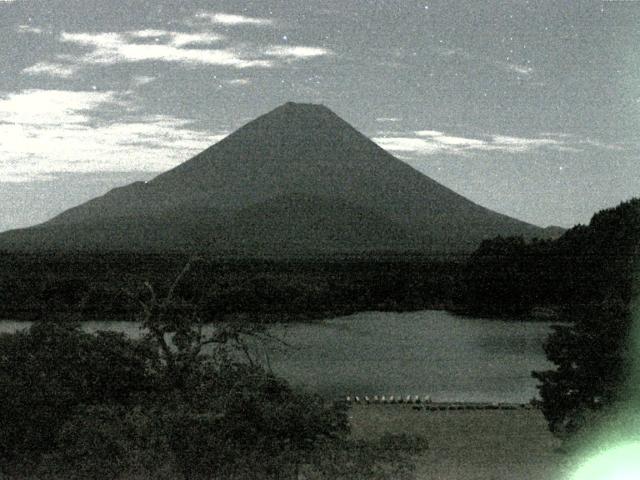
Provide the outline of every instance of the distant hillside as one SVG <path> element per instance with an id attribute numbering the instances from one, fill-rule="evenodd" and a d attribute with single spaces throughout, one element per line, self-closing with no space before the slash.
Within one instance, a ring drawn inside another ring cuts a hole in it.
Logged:
<path id="1" fill-rule="evenodd" d="M 378 251 L 415 251 L 425 253 L 455 253 L 472 251 L 482 240 L 496 236 L 522 235 L 527 238 L 556 236 L 558 231 L 548 231 L 481 207 L 424 175 L 386 152 L 324 106 L 288 103 L 247 124 L 221 141 L 175 168 L 147 182 L 136 182 L 68 210 L 41 225 L 0 234 L 0 248 L 11 250 L 172 251 L 203 251 L 223 254 L 232 252 L 250 255 L 287 255 L 324 254 Z"/>

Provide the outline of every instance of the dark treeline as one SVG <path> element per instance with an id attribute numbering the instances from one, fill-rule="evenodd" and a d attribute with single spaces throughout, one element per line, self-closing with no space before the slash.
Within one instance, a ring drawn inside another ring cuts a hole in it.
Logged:
<path id="1" fill-rule="evenodd" d="M 402 311 L 450 307 L 461 263 L 440 261 L 427 257 L 294 260 L 236 260 L 201 257 L 196 261 L 179 286 L 176 295 L 191 305 L 197 305 L 202 316 L 213 321 L 231 316 L 272 321 L 304 320 L 330 317 L 368 310 Z M 138 300 L 143 282 L 150 282 L 162 293 L 189 259 L 188 255 L 172 254 L 26 254 L 0 253 L 0 318 L 34 320 L 41 318 L 44 313 L 50 318 L 53 314 L 63 317 L 73 314 L 79 319 L 131 320 L 139 309 Z"/>
<path id="2" fill-rule="evenodd" d="M 571 320 L 580 315 L 584 306 L 605 303 L 612 306 L 630 304 L 634 263 L 638 255 L 638 238 L 640 200 L 633 200 L 595 214 L 588 226 L 579 225 L 569 230 L 557 240 L 535 240 L 527 243 L 521 238 L 500 238 L 484 241 L 461 270 L 460 287 L 453 303 L 461 310 L 468 313 L 491 316 L 513 316 L 530 313 L 536 309 L 559 314 L 562 319 Z"/>
<path id="3" fill-rule="evenodd" d="M 534 240 L 528 243 L 520 237 L 498 238 L 484 241 L 472 255 L 453 259 L 403 255 L 336 259 L 326 258 L 289 260 L 275 259 L 235 259 L 201 256 L 181 284 L 177 295 L 191 305 L 196 304 L 203 316 L 213 321 L 237 316 L 264 321 L 292 321 L 324 318 L 364 311 L 406 311 L 444 308 L 460 313 L 478 316 L 530 319 L 571 318 L 583 305 L 598 302 L 628 304 L 631 294 L 630 281 L 635 250 L 633 224 L 628 217 L 637 207 L 637 200 L 595 214 L 589 226 L 578 225 L 556 240 Z M 0 319 L 36 320 L 44 314 L 66 317 L 72 314 L 81 319 L 132 320 L 137 312 L 141 285 L 149 281 L 162 292 L 189 259 L 187 254 L 86 253 L 24 254 L 0 253 Z"/>

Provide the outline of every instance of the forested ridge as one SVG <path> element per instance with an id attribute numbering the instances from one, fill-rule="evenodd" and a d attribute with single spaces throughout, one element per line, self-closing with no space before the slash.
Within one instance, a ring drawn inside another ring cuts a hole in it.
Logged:
<path id="1" fill-rule="evenodd" d="M 635 199 L 595 214 L 589 225 L 578 225 L 567 231 L 557 240 L 535 240 L 527 243 L 521 237 L 499 238 L 484 241 L 461 270 L 460 288 L 453 302 L 461 311 L 482 315 L 510 316 L 529 313 L 536 308 L 554 309 L 562 319 L 571 320 L 584 306 L 596 303 L 619 304 L 628 304 L 632 294 L 632 278 L 639 251 L 638 243 L 640 232 L 640 199 Z"/>
<path id="2" fill-rule="evenodd" d="M 175 295 L 197 305 L 203 315 L 212 320 L 241 317 L 266 321 L 296 321 L 327 318 L 368 310 L 404 311 L 448 307 L 455 289 L 460 264 L 426 257 L 319 259 L 282 260 L 221 258 L 200 256 L 179 286 Z M 144 282 L 150 282 L 162 290 L 189 259 L 188 255 L 170 254 L 79 254 L 60 253 L 48 255 L 0 253 L 0 318 L 23 320 L 38 320 L 44 312 L 50 318 L 72 316 L 77 319 L 132 320 L 139 309 L 135 299 L 137 291 Z"/>
<path id="3" fill-rule="evenodd" d="M 404 254 L 337 258 L 330 257 L 291 259 L 230 258 L 201 256 L 179 288 L 177 295 L 197 305 L 211 320 L 233 317 L 260 318 L 267 321 L 295 321 L 325 318 L 367 310 L 410 311 L 425 309 L 445 309 L 464 314 L 525 320 L 533 318 L 570 320 L 582 305 L 600 302 L 627 304 L 630 300 L 633 263 L 637 255 L 637 212 L 639 199 L 596 213 L 588 226 L 579 225 L 567 231 L 559 239 L 526 241 L 521 237 L 499 237 L 483 241 L 472 255 L 447 258 Z M 43 313 L 80 319 L 131 320 L 137 310 L 135 294 L 141 283 L 150 282 L 163 288 L 191 257 L 185 254 L 86 253 L 23 254 L 0 252 L 0 319 L 35 320 Z"/>

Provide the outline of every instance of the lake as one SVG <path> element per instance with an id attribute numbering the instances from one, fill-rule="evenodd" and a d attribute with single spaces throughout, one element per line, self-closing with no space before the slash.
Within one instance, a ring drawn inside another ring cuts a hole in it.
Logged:
<path id="1" fill-rule="evenodd" d="M 423 311 L 405 313 L 369 312 L 312 323 L 299 323 L 273 326 L 271 333 L 287 342 L 291 346 L 285 350 L 275 344 L 260 347 L 260 356 L 276 373 L 286 378 L 292 383 L 328 396 L 357 395 L 430 395 L 433 401 L 527 402 L 537 395 L 536 380 L 531 377 L 531 371 L 553 368 L 544 355 L 542 343 L 551 330 L 548 322 L 514 322 L 455 316 L 444 311 Z M 127 322 L 85 322 L 84 327 L 87 331 L 106 330 L 123 331 L 136 338 L 140 333 L 138 325 Z M 21 322 L 0 321 L 0 332 L 10 332 L 29 325 Z"/>

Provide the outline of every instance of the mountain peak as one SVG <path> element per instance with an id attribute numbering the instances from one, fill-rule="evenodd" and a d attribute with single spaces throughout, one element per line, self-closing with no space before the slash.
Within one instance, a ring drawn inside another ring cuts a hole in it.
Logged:
<path id="1" fill-rule="evenodd" d="M 277 108 L 281 109 L 294 110 L 305 111 L 312 111 L 316 110 L 319 111 L 323 111 L 330 110 L 322 104 L 306 103 L 301 103 L 289 101 Z"/>
<path id="2" fill-rule="evenodd" d="M 429 252 L 469 252 L 484 239 L 500 235 L 544 236 L 543 230 L 481 207 L 436 182 L 386 152 L 324 105 L 288 102 L 252 121 L 189 160 L 143 184 L 138 183 L 119 188 L 63 213 L 41 226 L 0 236 L 0 246 L 11 245 L 19 248 L 108 249 L 201 249 L 219 252 L 239 251 L 254 252 L 283 251 L 301 249 L 335 251 L 415 250 Z"/>
<path id="3" fill-rule="evenodd" d="M 289 150 L 296 145 L 304 144 L 310 147 L 312 143 L 318 148 L 322 148 L 322 144 L 328 145 L 332 148 L 339 148 L 335 143 L 337 139 L 349 137 L 347 143 L 369 143 L 368 139 L 362 135 L 325 105 L 309 103 L 298 103 L 289 101 L 279 106 L 249 123 L 226 139 L 227 143 L 236 138 L 235 133 L 239 134 L 239 142 L 245 145 L 252 144 L 257 147 L 264 148 L 270 145 L 278 145 Z"/>
<path id="4" fill-rule="evenodd" d="M 339 116 L 326 106 L 322 104 L 306 103 L 299 103 L 290 101 L 281 105 L 262 117 L 270 118 L 284 116 L 282 117 L 301 118 L 324 118 L 333 117 L 333 119 L 340 119 Z"/>

